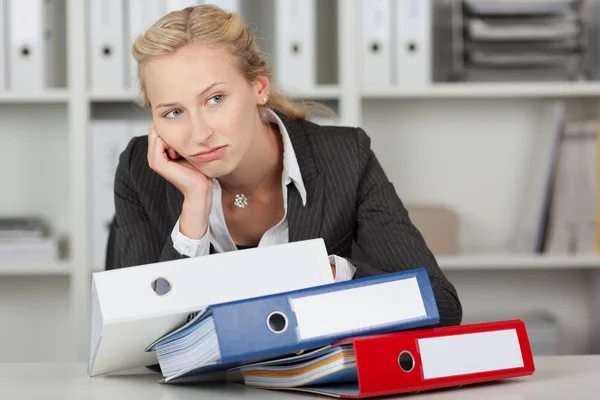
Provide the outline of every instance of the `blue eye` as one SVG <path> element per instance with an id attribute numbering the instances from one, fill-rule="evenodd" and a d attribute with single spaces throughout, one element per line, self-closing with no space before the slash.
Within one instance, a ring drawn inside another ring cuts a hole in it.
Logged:
<path id="1" fill-rule="evenodd" d="M 170 118 L 177 118 L 180 114 L 181 116 L 182 111 L 179 109 L 174 109 L 165 114 L 165 117 Z"/>
<path id="2" fill-rule="evenodd" d="M 222 102 L 224 98 L 224 96 L 222 95 L 215 95 L 208 100 L 209 104 L 213 101 L 212 105 L 218 104 Z"/>

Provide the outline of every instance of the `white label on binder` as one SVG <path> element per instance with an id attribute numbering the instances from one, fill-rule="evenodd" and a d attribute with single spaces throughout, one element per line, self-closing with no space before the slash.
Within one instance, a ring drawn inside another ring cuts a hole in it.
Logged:
<path id="1" fill-rule="evenodd" d="M 515 329 L 508 330 L 454 335 L 430 338 L 418 339 L 418 344 L 422 363 L 423 375 L 425 379 L 431 379 L 515 368 L 519 368 L 524 366 L 518 335 Z"/>
<path id="2" fill-rule="evenodd" d="M 299 336 L 302 340 L 348 332 L 369 327 L 376 327 L 396 322 L 409 321 L 428 316 L 426 311 L 417 279 L 413 278 L 404 279 L 321 294 L 294 298 L 290 299 L 291 307 L 294 311 L 296 316 Z"/>

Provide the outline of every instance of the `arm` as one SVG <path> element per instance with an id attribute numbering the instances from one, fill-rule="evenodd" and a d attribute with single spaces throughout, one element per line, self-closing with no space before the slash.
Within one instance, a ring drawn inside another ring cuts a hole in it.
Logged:
<path id="1" fill-rule="evenodd" d="M 361 173 L 357 196 L 357 218 L 355 230 L 355 241 L 370 262 L 368 263 L 352 259 L 348 261 L 356 268 L 355 278 L 400 271 L 421 267 L 426 269 L 432 285 L 440 316 L 440 325 L 459 325 L 462 319 L 462 307 L 455 288 L 440 269 L 434 256 L 427 246 L 421 234 L 409 219 L 408 213 L 397 194 L 393 185 L 387 178 L 382 168 L 370 147 L 370 139 L 363 130 L 357 129 L 359 162 Z"/>
<path id="2" fill-rule="evenodd" d="M 115 245 L 119 254 L 117 268 L 127 267 L 184 258 L 174 247 L 170 235 L 166 240 L 162 239 L 151 222 L 148 216 L 135 187 L 135 183 L 131 176 L 132 164 L 132 155 L 143 139 L 134 138 L 120 156 L 119 162 L 115 176 L 114 197 L 116 217 L 115 238 Z"/>

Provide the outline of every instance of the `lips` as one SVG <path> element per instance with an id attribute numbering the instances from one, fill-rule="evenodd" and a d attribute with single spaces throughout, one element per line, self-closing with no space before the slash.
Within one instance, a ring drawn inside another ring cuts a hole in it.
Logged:
<path id="1" fill-rule="evenodd" d="M 220 157 L 228 146 L 224 145 L 226 146 L 218 146 L 210 149 L 210 150 L 198 153 L 194 155 L 191 157 L 199 161 L 209 161 L 214 160 Z"/>

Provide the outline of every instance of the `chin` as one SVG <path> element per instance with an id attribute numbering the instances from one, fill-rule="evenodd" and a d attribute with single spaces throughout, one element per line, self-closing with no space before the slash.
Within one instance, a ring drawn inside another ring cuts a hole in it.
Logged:
<path id="1" fill-rule="evenodd" d="M 194 166 L 207 177 L 211 179 L 216 179 L 227 175 L 231 173 L 235 168 L 235 166 L 229 163 L 225 163 L 220 161 L 215 161 L 217 162 L 213 162 L 199 166 L 194 164 Z"/>

